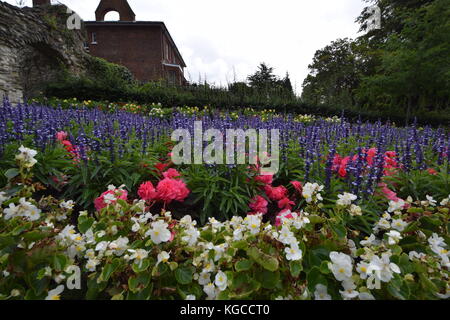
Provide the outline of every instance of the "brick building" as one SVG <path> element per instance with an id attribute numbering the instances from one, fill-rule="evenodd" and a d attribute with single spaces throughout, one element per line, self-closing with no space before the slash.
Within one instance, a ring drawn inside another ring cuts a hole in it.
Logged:
<path id="1" fill-rule="evenodd" d="M 86 21 L 84 24 L 86 28 L 88 41 L 87 48 L 92 55 L 103 58 L 111 62 L 126 66 L 134 75 L 136 79 L 142 82 L 164 80 L 171 84 L 181 85 L 185 83 L 184 70 L 186 65 L 175 43 L 163 22 L 147 21 L 136 21 L 135 14 L 126 0 L 101 0 L 95 13 L 97 21 Z M 118 12 L 120 16 L 120 21 L 104 21 L 105 15 L 112 11 Z M 33 6 L 50 4 L 50 0 L 33 0 Z"/>
<path id="2" fill-rule="evenodd" d="M 175 43 L 163 22 L 145 21 L 136 21 L 134 13 L 126 0 L 101 0 L 96 12 L 96 21 L 84 22 L 88 35 L 88 47 L 91 54 L 105 59 L 111 62 L 123 65 L 130 69 L 136 78 L 141 81 L 164 80 L 171 84 L 181 85 L 185 83 L 184 72 L 186 65 Z M 120 14 L 120 21 L 104 21 L 105 14 L 114 10 Z"/>

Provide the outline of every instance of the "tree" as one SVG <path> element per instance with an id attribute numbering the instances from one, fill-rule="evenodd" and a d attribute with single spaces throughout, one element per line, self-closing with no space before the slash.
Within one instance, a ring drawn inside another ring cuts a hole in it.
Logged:
<path id="1" fill-rule="evenodd" d="M 258 66 L 258 70 L 255 73 L 255 74 L 248 76 L 249 86 L 258 90 L 266 90 L 272 86 L 277 80 L 276 76 L 273 73 L 273 68 L 269 67 L 264 63 L 262 63 Z"/>

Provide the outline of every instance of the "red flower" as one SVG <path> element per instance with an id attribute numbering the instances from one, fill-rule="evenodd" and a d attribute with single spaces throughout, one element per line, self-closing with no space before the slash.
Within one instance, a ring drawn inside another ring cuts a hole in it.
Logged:
<path id="1" fill-rule="evenodd" d="M 189 195 L 190 191 L 186 186 L 186 184 L 181 180 L 166 178 L 159 182 L 156 189 L 157 191 L 157 196 L 158 200 L 161 200 L 167 204 L 174 200 L 179 201 L 184 201 L 187 196 Z"/>
<path id="2" fill-rule="evenodd" d="M 344 158 L 343 158 L 340 164 L 340 168 L 339 168 L 338 172 L 341 177 L 346 177 L 347 173 L 346 168 L 347 165 L 350 160 L 350 157 L 348 156 Z"/>
<path id="3" fill-rule="evenodd" d="M 431 168 L 427 169 L 427 172 L 431 175 L 437 175 L 438 173 L 435 169 Z"/>
<path id="4" fill-rule="evenodd" d="M 278 201 L 286 197 L 287 193 L 287 189 L 283 186 L 275 187 L 269 186 L 271 185 L 266 185 L 265 188 L 266 195 L 268 196 L 270 200 L 274 201 Z"/>
<path id="5" fill-rule="evenodd" d="M 296 191 L 301 194 L 302 192 L 302 183 L 298 181 L 292 181 L 289 183 L 291 183 Z"/>
<path id="6" fill-rule="evenodd" d="M 162 173 L 168 166 L 168 164 L 160 163 L 156 164 L 154 167 L 160 172 L 158 173 Z"/>
<path id="7" fill-rule="evenodd" d="M 268 185 L 272 184 L 273 180 L 273 174 L 268 174 L 270 175 L 260 175 L 255 177 L 255 181 L 257 181 L 263 183 L 264 185 Z"/>
<path id="8" fill-rule="evenodd" d="M 167 178 L 171 179 L 177 177 L 181 176 L 180 175 L 180 173 L 175 169 L 171 168 L 169 169 L 165 172 L 163 174 L 164 177 Z"/>
<path id="9" fill-rule="evenodd" d="M 61 141 L 62 143 L 62 141 L 67 139 L 68 134 L 66 132 L 62 131 L 58 132 L 57 131 L 56 136 L 57 140 Z"/>
<path id="10" fill-rule="evenodd" d="M 126 190 L 121 190 L 117 189 L 115 190 L 109 190 L 101 194 L 101 196 L 95 199 L 94 204 L 97 211 L 99 211 L 104 208 L 110 204 L 114 204 L 118 201 L 117 200 L 118 199 L 125 200 L 126 202 L 128 194 Z M 104 197 L 109 194 L 113 195 L 116 199 L 112 201 L 108 204 L 109 203 L 105 203 Z"/>
<path id="11" fill-rule="evenodd" d="M 295 202 L 291 201 L 290 199 L 286 197 L 278 201 L 278 206 L 280 209 L 284 209 L 291 210 L 293 205 L 295 205 Z"/>
<path id="12" fill-rule="evenodd" d="M 138 191 L 138 194 L 141 199 L 144 200 L 148 201 L 149 200 L 154 200 L 157 196 L 156 190 L 151 182 L 146 182 L 142 184 L 141 184 Z"/>
<path id="13" fill-rule="evenodd" d="M 258 213 L 266 214 L 268 210 L 267 208 L 268 204 L 268 201 L 264 198 L 263 197 L 258 195 L 259 196 L 257 196 L 251 200 L 251 202 L 249 205 L 250 209 L 254 211 L 256 215 Z"/>

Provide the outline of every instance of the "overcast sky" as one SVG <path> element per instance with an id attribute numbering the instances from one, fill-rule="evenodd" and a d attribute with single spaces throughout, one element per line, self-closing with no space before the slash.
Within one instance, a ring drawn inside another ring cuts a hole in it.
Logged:
<path id="1" fill-rule="evenodd" d="M 366 4 L 361 0 L 229 0 L 225 1 L 211 0 L 127 0 L 136 14 L 136 20 L 155 21 L 164 21 L 187 64 L 186 77 L 196 82 L 200 79 L 220 85 L 225 85 L 233 80 L 244 81 L 249 74 L 253 73 L 260 62 L 265 62 L 274 69 L 275 73 L 281 77 L 288 71 L 293 84 L 300 94 L 302 83 L 308 72 L 308 65 L 312 60 L 315 51 L 327 45 L 333 40 L 346 37 L 353 38 L 357 36 L 358 26 L 354 21 Z M 78 13 L 83 20 L 95 20 L 95 10 L 100 0 L 58 0 Z M 31 6 L 32 0 L 26 0 L 26 5 Z M 10 4 L 15 4 L 17 0 L 7 0 Z"/>

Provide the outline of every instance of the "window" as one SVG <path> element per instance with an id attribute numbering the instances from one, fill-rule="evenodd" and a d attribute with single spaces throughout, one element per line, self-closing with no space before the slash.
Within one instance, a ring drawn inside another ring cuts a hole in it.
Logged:
<path id="1" fill-rule="evenodd" d="M 169 85 L 176 85 L 177 83 L 177 76 L 176 71 L 171 70 L 169 71 L 168 72 L 168 81 Z"/>
<path id="2" fill-rule="evenodd" d="M 97 36 L 95 32 L 93 32 L 91 36 L 92 44 L 97 44 Z"/>

